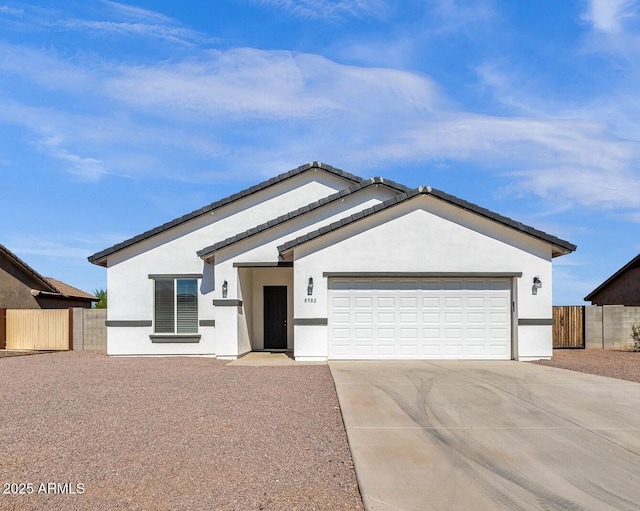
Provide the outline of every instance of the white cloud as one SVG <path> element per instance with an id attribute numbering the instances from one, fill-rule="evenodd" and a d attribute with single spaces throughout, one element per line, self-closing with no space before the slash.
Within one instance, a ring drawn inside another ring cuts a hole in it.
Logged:
<path id="1" fill-rule="evenodd" d="M 264 51 L 242 48 L 223 52 L 209 52 L 201 59 L 175 64 L 165 64 L 149 67 L 120 67 L 119 74 L 104 82 L 108 94 L 121 101 L 141 107 L 151 107 L 166 112 L 192 113 L 196 116 L 216 116 L 223 114 L 238 118 L 311 120 L 358 110 L 356 116 L 370 116 L 390 108 L 394 109 L 397 115 L 416 115 L 433 109 L 441 99 L 434 83 L 427 77 L 408 72 L 378 68 L 363 68 L 341 65 L 319 56 L 280 51 Z"/>
<path id="2" fill-rule="evenodd" d="M 18 9 L 14 8 L 4 5 L 0 5 L 0 14 L 20 15 L 24 13 L 24 9 Z"/>
<path id="3" fill-rule="evenodd" d="M 5 54 L 19 56 L 3 66 L 29 85 L 54 72 L 55 93 L 73 97 L 79 82 L 87 84 L 81 105 L 60 103 L 56 109 L 28 106 L 28 100 L 5 100 L 0 103 L 0 120 L 28 128 L 33 136 L 32 144 L 59 162 L 73 177 L 96 181 L 105 175 L 170 177 L 182 180 L 209 180 L 223 170 L 244 169 L 238 178 L 247 179 L 246 169 L 280 170 L 313 159 L 327 159 L 355 169 L 402 163 L 446 160 L 491 168 L 516 184 L 508 192 L 523 186 L 542 197 L 601 208 L 640 208 L 638 169 L 640 143 L 616 137 L 605 123 L 586 120 L 555 118 L 543 108 L 519 117 L 493 117 L 464 111 L 448 99 L 429 76 L 391 69 L 342 65 L 318 55 L 244 48 L 197 52 L 190 59 L 144 66 L 126 65 L 113 66 L 99 61 L 74 63 L 50 53 L 4 45 Z M 527 103 L 525 96 L 512 101 Z M 30 63 L 21 68 L 19 60 Z"/>
<path id="4" fill-rule="evenodd" d="M 584 15 L 584 18 L 591 23 L 594 29 L 606 33 L 617 33 L 622 31 L 625 21 L 637 15 L 635 11 L 637 4 L 637 0 L 590 0 L 587 11 Z"/>
<path id="5" fill-rule="evenodd" d="M 448 30 L 457 29 L 469 25 L 475 25 L 496 19 L 496 11 L 493 0 L 433 0 L 434 11 L 438 16 L 440 23 L 439 30 Z"/>
<path id="6" fill-rule="evenodd" d="M 81 64 L 74 64 L 51 51 L 42 49 L 35 50 L 24 46 L 7 44 L 0 41 L 0 71 L 6 76 L 18 77 L 32 85 L 38 86 L 41 91 L 62 90 L 71 93 L 80 93 L 94 89 L 98 84 L 98 77 L 94 74 L 95 70 L 89 69 Z"/>
<path id="7" fill-rule="evenodd" d="M 195 42 L 201 43 L 208 41 L 203 36 L 194 31 L 180 27 L 163 24 L 155 24 L 136 22 L 99 21 L 76 19 L 67 19 L 57 22 L 57 25 L 65 29 L 70 29 L 88 32 L 100 32 L 109 33 L 117 35 L 124 35 L 147 38 L 152 37 L 166 40 L 181 44 L 191 44 Z"/>
<path id="8" fill-rule="evenodd" d="M 319 19 L 339 19 L 348 17 L 361 18 L 383 18 L 387 11 L 386 0 L 252 0 L 261 5 L 281 10 L 291 15 L 304 18 Z"/>
<path id="9" fill-rule="evenodd" d="M 108 7 L 112 12 L 128 19 L 143 20 L 150 22 L 161 23 L 173 23 L 172 19 L 156 11 L 153 11 L 142 8 L 108 0 L 102 0 L 102 3 Z"/>
<path id="10" fill-rule="evenodd" d="M 87 244 L 72 240 L 65 236 L 54 239 L 47 239 L 40 236 L 31 235 L 31 236 L 14 237 L 10 239 L 10 250 L 23 258 L 30 256 L 48 257 L 68 259 L 86 260 L 87 256 L 91 254 L 90 247 L 93 243 Z"/>

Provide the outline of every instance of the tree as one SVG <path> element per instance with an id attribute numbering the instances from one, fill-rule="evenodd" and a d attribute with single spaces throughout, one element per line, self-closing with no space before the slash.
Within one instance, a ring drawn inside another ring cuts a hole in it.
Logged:
<path id="1" fill-rule="evenodd" d="M 103 289 L 97 289 L 94 291 L 94 295 L 99 298 L 99 301 L 93 304 L 93 308 L 100 309 L 106 309 L 107 307 L 107 291 Z"/>

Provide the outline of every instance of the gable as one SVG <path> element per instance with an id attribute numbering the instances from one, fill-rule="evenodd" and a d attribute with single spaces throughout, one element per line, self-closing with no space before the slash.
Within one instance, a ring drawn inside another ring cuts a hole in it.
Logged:
<path id="1" fill-rule="evenodd" d="M 39 283 L 33 276 L 27 274 L 0 254 L 0 308 L 38 308 L 37 303 L 30 290 L 40 285 Z"/>
<path id="2" fill-rule="evenodd" d="M 467 222 L 475 223 L 480 222 L 493 224 L 507 229 L 544 242 L 550 246 L 552 257 L 568 254 L 576 249 L 575 245 L 526 225 L 440 191 L 427 187 L 421 187 L 398 195 L 383 203 L 317 230 L 283 244 L 279 250 L 283 255 L 302 245 L 364 220 L 376 222 L 371 218 L 389 209 L 394 208 L 400 204 L 413 200 L 417 197 L 428 197 L 434 200 L 432 207 L 452 211 L 452 218 L 468 219 Z"/>
<path id="3" fill-rule="evenodd" d="M 77 306 L 66 302 L 69 298 L 89 304 L 97 299 L 94 296 L 54 279 L 43 277 L 26 263 L 0 244 L 0 308 L 32 309 L 45 308 L 45 302 L 50 302 L 54 299 L 64 302 L 59 307 Z"/>
<path id="4" fill-rule="evenodd" d="M 552 258 L 552 248 L 550 244 L 521 232 L 445 203 L 427 195 L 417 195 L 413 199 L 398 203 L 394 208 L 378 206 L 376 214 L 362 215 L 359 220 L 346 223 L 339 228 L 321 229 L 310 235 L 306 241 L 298 243 L 295 247 L 282 250 L 286 260 L 292 259 L 296 261 L 306 257 L 321 258 L 326 262 L 340 266 L 345 271 L 390 271 L 394 268 L 400 268 L 404 271 L 470 272 L 519 271 L 522 267 L 522 259 L 536 259 L 550 262 Z"/>
<path id="5" fill-rule="evenodd" d="M 362 178 L 319 162 L 313 162 L 289 171 L 187 214 L 97 253 L 88 258 L 90 263 L 107 266 L 109 258 L 123 251 L 129 252 L 117 258 L 123 260 L 164 244 L 230 217 L 236 217 L 226 230 L 223 226 L 222 232 L 213 239 L 219 240 L 256 225 L 256 218 L 273 218 L 357 183 L 362 182 Z M 198 249 L 209 244 L 205 242 Z"/>
<path id="6" fill-rule="evenodd" d="M 591 301 L 593 305 L 613 305 L 640 306 L 640 257 L 639 255 L 614 274 L 597 288 L 584 298 L 585 301 Z"/>
<path id="7" fill-rule="evenodd" d="M 399 193 L 409 191 L 406 187 L 394 182 L 380 178 L 372 178 L 340 191 L 293 211 L 230 237 L 198 251 L 198 256 L 206 260 L 212 257 L 214 253 L 225 249 L 254 237 L 258 237 L 262 240 L 274 240 L 303 229 L 312 230 L 343 217 L 385 201 Z M 265 241 L 258 241 L 253 244 L 263 244 Z"/>

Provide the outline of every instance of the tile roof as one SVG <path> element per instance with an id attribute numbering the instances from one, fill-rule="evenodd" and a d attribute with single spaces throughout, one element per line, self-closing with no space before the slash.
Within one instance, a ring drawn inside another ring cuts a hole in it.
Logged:
<path id="1" fill-rule="evenodd" d="M 365 180 L 346 189 L 341 190 L 331 195 L 274 219 L 209 246 L 197 252 L 198 256 L 205 259 L 216 251 L 234 244 L 246 239 L 312 211 L 364 189 L 374 185 L 382 185 L 402 193 L 407 193 L 410 189 L 396 182 L 378 177 Z"/>
<path id="2" fill-rule="evenodd" d="M 261 191 L 312 169 L 320 169 L 355 183 L 363 182 L 362 178 L 321 162 L 314 161 L 290 170 L 277 176 L 199 209 L 122 242 L 88 257 L 90 263 L 106 266 L 106 257 L 170 229 L 185 223 L 231 203 Z"/>
<path id="3" fill-rule="evenodd" d="M 55 279 L 49 277 L 45 277 L 45 280 L 57 289 L 61 295 L 71 298 L 77 298 L 90 300 L 94 301 L 98 301 L 98 298 L 94 295 L 85 292 L 75 287 Z"/>
<path id="4" fill-rule="evenodd" d="M 17 266 L 25 273 L 31 276 L 34 280 L 40 284 L 40 289 L 33 290 L 38 293 L 43 293 L 50 296 L 55 295 L 63 297 L 78 298 L 98 301 L 98 299 L 94 296 L 53 278 L 44 277 L 25 262 L 0 243 L 0 253 L 9 259 L 13 264 Z"/>
<path id="5" fill-rule="evenodd" d="M 54 292 L 60 292 L 40 274 L 25 262 L 9 250 L 4 245 L 0 244 L 0 254 L 4 255 L 8 259 L 15 265 L 19 267 L 24 272 L 40 283 L 44 291 Z"/>
<path id="6" fill-rule="evenodd" d="M 382 203 L 352 215 L 280 245 L 277 249 L 281 254 L 312 240 L 373 215 L 411 199 L 419 195 L 428 195 L 491 220 L 549 243 L 557 248 L 557 255 L 564 254 L 575 251 L 576 246 L 566 241 L 486 209 L 441 191 L 426 186 L 422 186 L 396 196 Z"/>

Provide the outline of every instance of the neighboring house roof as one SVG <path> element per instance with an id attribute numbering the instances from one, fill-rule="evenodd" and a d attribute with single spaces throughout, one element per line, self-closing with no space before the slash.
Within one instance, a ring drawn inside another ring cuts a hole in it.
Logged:
<path id="1" fill-rule="evenodd" d="M 75 287 L 55 279 L 49 277 L 45 277 L 45 280 L 58 290 L 60 294 L 66 297 L 84 299 L 94 301 L 98 301 L 98 298 L 94 295 L 85 292 Z"/>
<path id="2" fill-rule="evenodd" d="M 364 179 L 321 162 L 314 161 L 291 170 L 225 198 L 166 223 L 88 257 L 90 263 L 106 266 L 106 257 L 156 235 L 192 220 L 224 206 L 268 188 L 312 169 L 320 169 L 355 183 L 361 183 Z"/>
<path id="3" fill-rule="evenodd" d="M 43 296 L 67 298 L 76 298 L 94 301 L 98 301 L 98 298 L 92 295 L 60 281 L 49 277 L 44 277 L 25 262 L 0 243 L 0 255 L 4 255 L 9 260 L 24 273 L 30 276 L 38 284 L 38 289 L 32 289 L 33 296 Z"/>
<path id="4" fill-rule="evenodd" d="M 553 256 L 566 254 L 575 251 L 575 245 L 539 230 L 508 218 L 481 207 L 427 186 L 420 187 L 398 195 L 384 202 L 299 237 L 283 244 L 278 247 L 280 254 L 287 252 L 298 246 L 371 216 L 411 199 L 419 195 L 429 195 L 463 209 L 469 211 L 523 233 L 549 243 L 554 247 Z"/>
<path id="5" fill-rule="evenodd" d="M 396 182 L 378 177 L 361 181 L 361 182 L 349 188 L 342 190 L 322 199 L 250 229 L 209 246 L 197 252 L 198 256 L 205 259 L 217 251 L 275 227 L 335 201 L 340 200 L 347 196 L 375 185 L 382 185 L 401 193 L 405 193 L 410 191 L 410 189 Z"/>
<path id="6" fill-rule="evenodd" d="M 583 299 L 586 301 L 594 301 L 597 295 L 619 278 L 623 277 L 626 273 L 630 271 L 640 267 L 640 255 L 638 255 L 625 265 L 616 272 L 610 277 L 601 284 L 588 295 Z"/>

